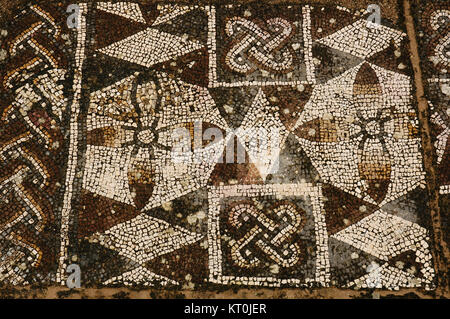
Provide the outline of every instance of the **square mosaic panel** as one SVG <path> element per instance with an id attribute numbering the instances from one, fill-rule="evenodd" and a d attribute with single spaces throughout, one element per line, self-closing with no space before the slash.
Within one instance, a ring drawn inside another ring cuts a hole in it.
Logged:
<path id="1" fill-rule="evenodd" d="M 25 285 L 29 284 L 66 285 L 69 265 L 80 267 L 82 286 L 153 287 L 196 289 L 223 287 L 332 287 L 362 289 L 436 288 L 429 222 L 424 165 L 406 29 L 383 18 L 380 25 L 368 23 L 369 12 L 330 5 L 300 4 L 265 5 L 260 3 L 219 5 L 143 4 L 131 2 L 77 3 L 74 28 L 67 24 L 66 6 L 53 4 L 28 6 L 7 29 L 1 31 L 0 169 L 0 282 L 5 285 Z M 431 72 L 427 74 L 433 108 L 432 120 L 443 194 L 447 194 L 448 150 L 448 69 L 448 5 L 432 5 L 423 12 L 423 39 Z M 181 161 L 173 158 L 177 142 L 172 133 L 179 128 L 186 133 L 188 150 L 181 153 Z M 254 147 L 259 132 L 270 132 L 269 142 L 263 146 L 269 156 Z"/>
<path id="2" fill-rule="evenodd" d="M 208 236 L 210 281 L 224 284 L 261 285 L 275 286 L 290 285 L 298 286 L 324 282 L 329 278 L 329 266 L 327 240 L 324 218 L 320 205 L 321 189 L 308 184 L 262 185 L 257 187 L 250 185 L 227 186 L 212 188 L 209 197 Z"/>

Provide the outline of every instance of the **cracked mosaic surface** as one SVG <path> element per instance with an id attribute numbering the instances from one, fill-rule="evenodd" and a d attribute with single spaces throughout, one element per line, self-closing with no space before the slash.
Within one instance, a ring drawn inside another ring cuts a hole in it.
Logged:
<path id="1" fill-rule="evenodd" d="M 66 284 L 68 264 L 80 265 L 82 286 L 157 287 L 195 289 L 222 286 L 275 287 L 321 287 L 397 289 L 407 287 L 436 288 L 429 228 L 424 211 L 427 204 L 425 173 L 406 30 L 382 18 L 381 25 L 367 24 L 368 13 L 330 5 L 271 5 L 257 4 L 211 5 L 143 4 L 128 2 L 79 3 L 78 28 L 68 28 L 66 6 L 51 3 L 27 6 L 7 28 L 1 30 L 0 169 L 0 283 L 20 285 L 35 283 Z M 440 194 L 448 194 L 449 111 L 449 6 L 444 4 L 428 6 L 421 17 L 432 111 L 433 135 L 439 168 Z M 252 140 L 261 129 L 277 133 L 277 148 L 266 158 L 253 147 Z M 176 143 L 170 133 L 179 128 L 187 130 L 190 150 L 182 155 L 196 160 L 174 162 L 172 151 Z M 224 134 L 219 138 L 201 140 L 211 129 Z M 242 149 L 242 158 L 233 158 L 233 153 Z"/>

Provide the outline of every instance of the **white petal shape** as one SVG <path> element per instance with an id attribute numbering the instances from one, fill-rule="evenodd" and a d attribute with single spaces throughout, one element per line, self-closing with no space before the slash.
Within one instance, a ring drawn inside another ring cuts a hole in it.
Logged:
<path id="1" fill-rule="evenodd" d="M 358 141 L 342 141 L 334 143 L 318 143 L 299 138 L 296 136 L 300 144 L 307 155 L 311 159 L 314 166 L 317 170 L 324 181 L 332 184 L 355 196 L 362 198 L 363 192 L 362 184 L 360 184 L 361 178 L 359 174 L 357 161 Z"/>
<path id="2" fill-rule="evenodd" d="M 437 158 L 437 164 L 440 164 L 443 158 L 445 151 L 448 139 L 450 135 L 450 129 L 445 122 L 438 113 L 434 113 L 431 117 L 431 121 L 439 126 L 444 129 L 437 137 L 436 139 L 435 146 Z"/>
<path id="3" fill-rule="evenodd" d="M 120 80 L 109 86 L 94 92 L 90 96 L 90 101 L 87 119 L 87 129 L 90 130 L 103 127 L 128 124 L 126 125 L 133 125 L 133 121 L 129 122 L 128 120 L 131 114 L 137 114 L 133 105 L 131 97 L 131 90 L 136 77 L 136 75 L 133 75 Z"/>
<path id="4" fill-rule="evenodd" d="M 422 283 L 422 279 L 416 277 L 406 272 L 394 267 L 390 266 L 386 263 L 381 266 L 377 266 L 369 267 L 369 272 L 365 275 L 347 284 L 348 288 L 355 286 L 359 288 L 384 288 L 391 289 L 406 288 L 421 287 Z"/>
<path id="5" fill-rule="evenodd" d="M 297 137 L 301 145 L 324 180 L 354 195 L 372 201 L 367 196 L 358 172 L 356 151 L 361 137 L 350 142 L 324 143 L 307 141 Z M 332 120 L 338 119 L 337 123 L 344 121 L 348 123 L 357 123 L 358 119 L 355 103 L 353 101 L 353 84 L 362 63 L 323 84 L 316 85 L 310 99 L 306 104 L 304 109 L 293 129 L 318 118 Z M 393 168 L 387 193 L 381 205 L 400 197 L 418 185 L 423 178 L 423 168 L 421 164 L 422 157 L 420 150 L 420 144 L 418 139 L 407 139 L 391 141 L 386 137 L 388 150 Z M 385 112 L 393 118 L 415 112 L 411 99 L 411 82 L 410 77 L 389 71 L 369 63 L 378 77 L 382 91 L 382 103 L 373 105 L 373 112 L 391 105 L 395 107 L 393 111 Z"/>
<path id="6" fill-rule="evenodd" d="M 158 114 L 160 118 L 157 129 L 173 126 L 182 123 L 201 121 L 213 124 L 223 129 L 227 128 L 227 124 L 216 107 L 213 99 L 207 89 L 199 86 L 187 83 L 177 79 L 171 79 L 166 73 L 160 73 L 159 77 L 162 91 L 164 92 L 161 101 L 161 114 Z"/>
<path id="7" fill-rule="evenodd" d="M 155 167 L 155 184 L 152 195 L 144 209 L 145 211 L 161 205 L 166 202 L 184 195 L 207 185 L 208 179 L 223 151 L 225 143 L 222 141 L 213 144 L 202 149 L 198 149 L 193 152 L 186 153 L 181 156 L 179 155 L 174 156 L 171 151 L 159 150 L 155 150 L 155 157 L 152 161 L 153 167 Z"/>

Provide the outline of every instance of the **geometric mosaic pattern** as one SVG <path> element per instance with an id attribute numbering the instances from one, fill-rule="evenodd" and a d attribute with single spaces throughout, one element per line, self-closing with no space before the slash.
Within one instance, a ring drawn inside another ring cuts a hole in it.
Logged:
<path id="1" fill-rule="evenodd" d="M 450 13 L 450 8 L 448 4 L 441 4 L 437 3 L 430 6 L 422 12 L 421 21 L 421 27 L 423 31 L 419 34 L 424 50 L 424 71 L 429 93 L 428 97 L 431 108 L 430 120 L 432 127 L 432 136 L 436 150 L 438 171 L 438 181 L 440 188 L 440 193 L 445 196 L 450 193 L 450 186 L 448 162 L 449 150 L 449 123 L 450 79 L 449 75 L 450 63 L 450 59 L 448 50 L 450 43 L 449 25 Z M 425 38 L 425 32 L 430 35 Z"/>
<path id="2" fill-rule="evenodd" d="M 435 289 L 436 277 L 432 252 L 431 230 L 426 216 L 427 196 L 423 153 L 406 30 L 383 19 L 380 25 L 367 23 L 369 13 L 328 5 L 266 5 L 257 3 L 218 5 L 143 4 L 128 2 L 80 3 L 77 28 L 68 28 L 66 8 L 50 3 L 28 6 L 1 35 L 0 68 L 0 278 L 1 285 L 66 284 L 69 264 L 80 265 L 82 286 L 176 287 L 184 290 L 212 286 L 381 288 L 385 289 L 414 288 Z M 420 28 L 431 109 L 432 137 L 436 152 L 442 208 L 448 207 L 450 132 L 449 121 L 450 73 L 450 6 L 434 3 L 421 12 Z M 172 155 L 177 143 L 172 134 L 177 129 L 186 130 L 188 149 L 177 162 Z M 277 139 L 272 146 L 263 143 L 268 156 L 255 149 L 253 139 L 263 129 Z"/>

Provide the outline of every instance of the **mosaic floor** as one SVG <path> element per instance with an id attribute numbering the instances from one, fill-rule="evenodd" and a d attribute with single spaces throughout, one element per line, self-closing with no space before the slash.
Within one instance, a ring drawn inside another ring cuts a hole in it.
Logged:
<path id="1" fill-rule="evenodd" d="M 61 3 L 44 2 L 26 6 L 9 24 L 0 29 L 0 285 L 65 285 L 73 269 L 79 269 L 81 287 L 160 287 L 164 289 L 214 289 L 218 287 L 319 287 L 400 289 L 405 288 L 436 289 L 437 276 L 433 251 L 433 229 L 428 211 L 430 195 L 426 177 L 413 70 L 406 27 L 381 16 L 381 23 L 371 22 L 372 12 L 333 5 L 302 4 L 265 5 L 260 3 L 199 6 L 114 2 L 80 3 L 69 8 Z M 417 31 L 427 97 L 430 103 L 430 123 L 441 212 L 445 217 L 450 195 L 450 130 L 449 111 L 450 89 L 450 3 L 434 1 L 419 11 Z"/>

